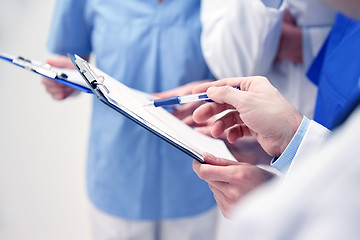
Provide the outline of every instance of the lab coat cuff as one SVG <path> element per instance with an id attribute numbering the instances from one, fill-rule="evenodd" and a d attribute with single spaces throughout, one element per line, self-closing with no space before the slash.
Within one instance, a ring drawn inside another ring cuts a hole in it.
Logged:
<path id="1" fill-rule="evenodd" d="M 303 138 L 309 127 L 310 121 L 306 116 L 304 116 L 300 125 L 297 131 L 283 153 L 277 158 L 273 158 L 270 164 L 273 167 L 282 173 L 285 174 L 289 168 L 292 162 L 301 143 Z"/>

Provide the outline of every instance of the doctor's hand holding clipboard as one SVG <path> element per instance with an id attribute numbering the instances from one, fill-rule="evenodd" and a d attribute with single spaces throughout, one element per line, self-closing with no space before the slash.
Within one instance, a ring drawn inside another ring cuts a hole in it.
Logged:
<path id="1" fill-rule="evenodd" d="M 54 99 L 59 100 L 63 100 L 79 91 L 74 88 L 69 86 L 68 86 L 45 77 L 42 77 L 42 82 L 45 86 L 46 90 Z M 61 56 L 47 60 L 47 64 L 48 64 L 54 67 L 69 69 L 75 69 L 75 68 L 71 61 L 68 57 L 62 56 Z"/>

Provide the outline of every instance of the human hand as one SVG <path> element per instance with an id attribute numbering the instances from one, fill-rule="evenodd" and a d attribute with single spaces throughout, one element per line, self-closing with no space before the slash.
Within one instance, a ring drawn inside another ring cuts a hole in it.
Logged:
<path id="1" fill-rule="evenodd" d="M 216 118 L 215 117 L 209 118 L 209 119 L 205 121 L 200 123 L 196 123 L 193 119 L 193 116 L 191 116 L 193 124 L 192 125 L 188 124 L 190 126 L 192 126 L 195 131 L 207 136 L 212 137 L 211 131 L 212 127 L 216 120 Z M 227 141 L 226 135 L 225 133 L 220 136 L 216 138 L 218 138 L 224 141 Z"/>
<path id="2" fill-rule="evenodd" d="M 218 204 L 224 216 L 227 217 L 229 212 L 234 204 L 240 200 L 245 195 L 256 187 L 272 178 L 273 174 L 269 172 L 250 164 L 241 162 L 237 162 L 220 158 L 217 158 L 211 154 L 205 153 L 204 155 L 204 159 L 207 164 L 202 164 L 195 160 L 193 162 L 193 169 L 198 176 L 209 184 L 209 186 L 214 195 L 214 197 Z"/>
<path id="3" fill-rule="evenodd" d="M 255 137 L 243 137 L 245 138 L 241 138 L 237 139 L 234 143 L 229 143 L 228 141 L 224 141 L 224 142 L 231 153 L 235 158 L 236 160 L 240 162 L 244 162 L 255 165 L 259 164 L 264 165 L 269 165 L 270 161 L 271 161 L 272 157 L 267 154 L 258 142 Z"/>
<path id="4" fill-rule="evenodd" d="M 237 109 L 228 113 L 214 122 L 211 131 L 212 137 L 218 137 L 227 130 L 227 138 L 229 142 L 233 142 L 237 139 L 246 136 L 254 136 L 266 152 L 272 156 L 279 156 L 285 149 L 296 132 L 302 120 L 302 116 L 269 82 L 265 77 L 247 77 L 243 78 L 230 78 L 200 85 L 194 88 L 193 93 L 206 92 L 209 97 L 215 102 L 204 104 L 194 111 L 193 116 L 195 122 L 202 122 L 223 111 L 230 109 Z M 240 87 L 241 91 L 232 87 Z"/>
<path id="5" fill-rule="evenodd" d="M 58 100 L 62 100 L 66 98 L 76 91 L 74 88 L 65 85 L 47 78 L 46 77 L 42 77 L 42 84 L 44 84 L 47 92 L 55 99 Z M 55 67 L 74 69 L 75 68 L 68 57 L 62 56 L 56 58 L 47 60 L 47 63 Z"/>
<path id="6" fill-rule="evenodd" d="M 281 61 L 286 60 L 291 61 L 295 63 L 303 63 L 302 38 L 302 33 L 301 28 L 298 27 L 295 20 L 288 11 L 285 11 L 282 26 L 282 30 L 277 56 L 275 57 L 275 61 Z"/>
<path id="7" fill-rule="evenodd" d="M 192 127 L 199 126 L 205 126 L 205 122 L 204 124 L 198 124 L 193 121 L 192 114 L 195 109 L 203 103 L 200 102 L 192 102 L 194 103 L 190 103 L 184 104 L 180 106 L 175 110 L 172 113 L 174 116 L 181 120 L 188 125 Z M 176 96 L 181 96 L 191 94 L 194 87 L 200 84 L 211 81 L 212 80 L 202 80 L 198 81 L 195 81 L 173 89 L 159 93 L 157 93 L 153 94 L 154 97 L 161 98 L 166 98 Z"/>
<path id="8" fill-rule="evenodd" d="M 258 142 L 255 137 L 251 137 L 239 138 L 234 142 L 230 143 L 227 138 L 227 129 L 222 135 L 216 138 L 223 140 L 226 145 L 228 149 L 238 162 L 244 162 L 252 164 L 263 164 L 268 165 L 272 157 L 267 154 Z M 206 136 L 213 137 L 211 134 L 211 130 L 213 125 L 217 118 L 211 118 L 202 126 L 198 126 L 194 128 L 194 130 Z"/>

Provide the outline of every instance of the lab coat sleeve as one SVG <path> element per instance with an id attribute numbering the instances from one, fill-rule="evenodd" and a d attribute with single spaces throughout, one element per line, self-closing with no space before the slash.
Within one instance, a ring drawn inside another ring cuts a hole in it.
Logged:
<path id="1" fill-rule="evenodd" d="M 325 143 L 331 133 L 327 128 L 316 122 L 312 120 L 309 125 L 308 129 L 305 134 L 294 158 L 293 159 L 287 174 L 288 175 L 297 168 L 305 163 L 309 159 L 314 159 L 314 156 L 316 156 L 324 143 Z"/>
<path id="2" fill-rule="evenodd" d="M 273 158 L 273 159 L 270 164 L 273 167 L 282 173 L 286 173 L 292 161 L 295 156 L 298 149 L 306 132 L 307 132 L 309 125 L 311 121 L 305 116 L 304 116 L 302 121 L 298 129 L 288 145 L 283 153 L 277 158 Z"/>
<path id="3" fill-rule="evenodd" d="M 357 141 L 360 137 L 360 132 L 358 126 L 360 119 L 360 107 L 341 128 L 337 130 L 331 138 L 318 150 L 318 154 L 311 156 L 308 162 L 288 176 L 281 184 L 274 181 L 259 187 L 248 195 L 233 209 L 231 227 L 228 231 L 231 235 L 224 239 L 230 240 L 235 239 L 267 240 L 284 239 L 357 239 L 360 231 L 358 226 L 360 215 L 358 182 L 360 170 L 360 162 L 358 158 L 360 151 Z M 319 133 L 328 131 L 312 121 L 311 128 Z"/>
<path id="4" fill-rule="evenodd" d="M 206 61 L 210 69 L 216 78 L 255 75 L 263 75 L 268 72 L 276 55 L 278 47 L 281 31 L 282 15 L 284 9 L 285 1 L 279 9 L 265 7 L 263 3 L 259 0 L 203 0 L 201 8 L 201 20 L 203 29 L 202 33 L 201 42 L 203 53 Z"/>

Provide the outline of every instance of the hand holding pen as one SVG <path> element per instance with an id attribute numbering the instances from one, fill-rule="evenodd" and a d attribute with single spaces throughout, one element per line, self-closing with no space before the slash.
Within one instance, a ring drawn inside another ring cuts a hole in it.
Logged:
<path id="1" fill-rule="evenodd" d="M 207 102 L 211 102 L 213 101 L 209 98 L 208 97 L 206 93 L 201 93 L 197 94 L 192 94 L 181 96 L 177 96 L 160 99 L 153 100 L 152 102 L 144 106 L 156 106 L 154 107 L 166 106 L 182 104 L 194 102 L 203 101 Z M 241 89 L 238 87 L 233 87 L 235 88 L 239 90 Z"/>

